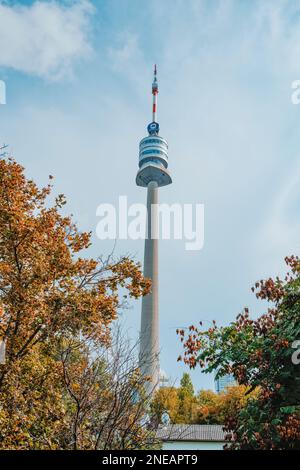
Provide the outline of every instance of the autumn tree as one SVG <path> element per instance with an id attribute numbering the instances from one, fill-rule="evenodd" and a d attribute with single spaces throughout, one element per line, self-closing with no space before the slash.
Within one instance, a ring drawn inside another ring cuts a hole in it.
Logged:
<path id="1" fill-rule="evenodd" d="M 224 424 L 232 420 L 237 420 L 239 415 L 243 410 L 247 408 L 248 403 L 255 403 L 255 401 L 259 395 L 260 392 L 259 387 L 252 389 L 248 386 L 244 385 L 234 385 L 228 387 L 224 390 L 217 396 L 218 418 L 220 424 Z"/>
<path id="2" fill-rule="evenodd" d="M 216 323 L 207 330 L 203 330 L 201 323 L 199 327 L 192 325 L 187 334 L 182 330 L 178 331 L 184 346 L 184 362 L 192 368 L 199 366 L 207 372 L 217 371 L 218 377 L 231 372 L 238 383 L 247 387 L 249 394 L 258 388 L 257 397 L 248 400 L 246 406 L 226 421 L 230 448 L 253 449 L 300 449 L 300 372 L 298 361 L 293 360 L 295 353 L 294 346 L 298 343 L 300 335 L 300 262 L 298 257 L 293 256 L 285 259 L 290 270 L 283 280 L 279 278 L 258 281 L 253 289 L 259 299 L 267 300 L 271 305 L 268 311 L 255 320 L 250 318 L 247 308 L 227 327 L 217 327 Z"/>
<path id="3" fill-rule="evenodd" d="M 66 199 L 60 194 L 52 207 L 47 199 L 51 192 L 51 185 L 41 189 L 31 180 L 27 179 L 21 166 L 12 159 L 7 160 L 1 159 L 0 164 L 0 341 L 6 346 L 5 363 L 0 365 L 0 448 L 29 448 L 38 446 L 50 448 L 62 448 L 67 441 L 63 435 L 64 424 L 68 423 L 68 405 L 65 399 L 68 392 L 66 385 L 66 373 L 60 352 L 61 345 L 67 341 L 92 342 L 95 347 L 109 347 L 111 339 L 111 326 L 127 296 L 137 298 L 149 292 L 150 282 L 143 277 L 139 266 L 127 257 L 119 259 L 92 259 L 82 254 L 90 245 L 90 233 L 80 232 L 69 216 L 62 215 L 62 209 Z M 77 364 L 79 373 L 87 362 L 83 346 Z"/>
<path id="4" fill-rule="evenodd" d="M 258 392 L 258 388 L 250 392 L 248 387 L 241 385 L 235 385 L 227 388 L 219 394 L 211 390 L 207 390 L 201 389 L 197 395 L 191 395 L 182 394 L 182 387 L 164 387 L 158 390 L 151 405 L 152 411 L 155 415 L 160 423 L 164 412 L 168 413 L 171 424 L 218 424 L 223 425 L 230 419 L 238 415 L 241 410 L 246 407 L 248 400 L 257 398 Z M 185 379 L 183 383 L 190 383 L 190 379 Z"/>
<path id="5" fill-rule="evenodd" d="M 183 394 L 181 395 L 186 395 L 192 397 L 194 396 L 194 389 L 192 381 L 190 376 L 188 373 L 184 373 L 181 379 L 180 384 L 180 392 L 178 392 Z"/>
<path id="6" fill-rule="evenodd" d="M 195 403 L 196 403 L 194 394 L 194 390 L 190 375 L 188 373 L 184 373 L 180 382 L 180 386 L 178 390 L 178 409 L 176 419 L 176 423 L 181 423 L 192 422 L 193 418 L 193 414 L 195 410 Z"/>
<path id="7" fill-rule="evenodd" d="M 78 341 L 64 342 L 60 351 L 63 368 L 63 381 L 65 393 L 65 401 L 68 407 L 68 423 L 63 435 L 66 440 L 64 447 L 74 449 L 93 449 L 97 450 L 126 449 L 130 450 L 154 448 L 158 445 L 155 436 L 155 427 L 150 426 L 149 411 L 152 394 L 145 391 L 145 380 L 142 376 L 138 367 L 138 343 L 134 344 L 125 336 L 120 328 L 116 326 L 112 334 L 112 340 L 109 346 L 99 346 L 95 349 L 94 344 L 90 345 Z"/>
<path id="8" fill-rule="evenodd" d="M 201 389 L 197 396 L 197 406 L 195 415 L 194 422 L 198 424 L 224 424 L 223 417 L 221 414 L 220 400 L 217 394 L 211 390 L 205 390 Z"/>
<path id="9" fill-rule="evenodd" d="M 151 407 L 156 422 L 160 423 L 163 413 L 167 412 L 170 418 L 170 422 L 173 424 L 186 423 L 191 423 L 193 420 L 193 415 L 196 409 L 196 398 L 195 398 L 193 385 L 189 373 L 184 373 L 180 383 L 180 387 L 163 387 L 158 390 L 155 395 Z"/>
<path id="10" fill-rule="evenodd" d="M 220 424 L 224 425 L 228 420 L 238 415 L 241 410 L 246 407 L 248 400 L 253 399 L 257 396 L 258 388 L 250 392 L 249 387 L 242 385 L 234 385 L 227 388 L 220 393 L 215 393 L 211 390 L 200 390 L 197 396 L 197 413 L 194 419 L 194 422 L 200 424 Z"/>

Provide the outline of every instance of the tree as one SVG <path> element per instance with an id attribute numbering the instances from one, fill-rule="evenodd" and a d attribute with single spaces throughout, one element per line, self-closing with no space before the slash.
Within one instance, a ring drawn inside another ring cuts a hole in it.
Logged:
<path id="1" fill-rule="evenodd" d="M 220 411 L 220 401 L 218 395 L 211 390 L 200 390 L 197 396 L 197 408 L 195 416 L 195 422 L 198 424 L 224 424 L 223 417 Z"/>
<path id="2" fill-rule="evenodd" d="M 250 318 L 248 309 L 238 316 L 236 321 L 225 327 L 217 327 L 216 323 L 205 332 L 199 327 L 192 325 L 187 336 L 183 330 L 178 331 L 184 346 L 184 360 L 192 369 L 198 365 L 208 372 L 217 370 L 218 377 L 231 372 L 239 384 L 248 387 L 247 395 L 258 387 L 257 398 L 250 398 L 245 407 L 238 413 L 227 420 L 228 438 L 232 439 L 229 448 L 256 449 L 300 449 L 300 368 L 292 359 L 294 352 L 293 346 L 300 335 L 299 315 L 300 311 L 300 262 L 298 257 L 292 256 L 285 260 L 290 269 L 284 280 L 278 278 L 257 282 L 254 288 L 257 298 L 269 301 L 272 305 L 266 313 L 254 320 Z"/>
<path id="3" fill-rule="evenodd" d="M 194 389 L 192 381 L 190 376 L 188 373 L 184 373 L 181 379 L 180 384 L 180 389 L 182 393 L 184 393 L 189 396 L 192 397 L 194 396 Z"/>
<path id="4" fill-rule="evenodd" d="M 239 415 L 247 406 L 250 401 L 255 402 L 259 394 L 259 387 L 255 388 L 254 390 L 250 390 L 250 388 L 244 385 L 234 385 L 228 387 L 218 395 L 219 421 L 220 424 L 224 424 L 231 420 L 237 420 Z"/>
<path id="5" fill-rule="evenodd" d="M 242 385 L 235 385 L 225 389 L 220 395 L 210 390 L 200 390 L 197 396 L 182 393 L 182 387 L 165 387 L 158 390 L 151 404 L 151 409 L 157 423 L 161 423 L 161 419 L 165 411 L 169 414 L 171 424 L 219 424 L 223 425 L 230 419 L 237 416 L 240 411 L 246 407 L 248 400 L 257 398 L 258 389 L 249 393 L 249 387 Z M 188 373 L 182 382 L 190 384 L 190 379 Z"/>
<path id="6" fill-rule="evenodd" d="M 0 340 L 6 343 L 6 354 L 5 363 L 0 365 L 0 448 L 68 448 L 70 440 L 65 433 L 73 406 L 67 398 L 72 388 L 68 382 L 66 361 L 61 355 L 62 345 L 77 343 L 76 361 L 73 350 L 71 355 L 74 366 L 73 372 L 76 376 L 93 380 L 93 373 L 101 366 L 98 362 L 91 366 L 90 359 L 85 346 L 93 343 L 93 348 L 109 347 L 111 343 L 111 326 L 127 296 L 137 298 L 148 293 L 150 289 L 150 281 L 143 278 L 139 265 L 126 256 L 116 261 L 111 256 L 107 260 L 84 257 L 81 253 L 90 246 L 90 233 L 81 233 L 69 217 L 62 215 L 61 210 L 66 201 L 62 195 L 58 196 L 53 207 L 48 201 L 52 185 L 39 189 L 33 181 L 26 178 L 22 167 L 12 159 L 7 160 L 1 159 L 0 164 Z"/>
<path id="7" fill-rule="evenodd" d="M 179 388 L 174 387 L 163 387 L 158 390 L 155 395 L 151 405 L 152 414 L 155 422 L 160 423 L 164 412 L 167 412 L 169 416 L 171 424 L 192 423 L 194 414 L 196 409 L 196 398 L 194 395 L 194 388 L 189 374 L 184 372 L 182 379 L 181 379 Z"/>
<path id="8" fill-rule="evenodd" d="M 178 409 L 175 422 L 180 423 L 192 422 L 195 408 L 195 403 L 194 390 L 192 382 L 189 373 L 184 373 L 182 378 L 180 382 L 180 387 L 178 390 Z"/>
<path id="9" fill-rule="evenodd" d="M 157 424 L 161 424 L 163 414 L 166 412 L 168 413 L 171 424 L 175 424 L 178 412 L 179 401 L 178 396 L 178 389 L 175 387 L 162 387 L 157 390 L 151 404 L 151 410 L 154 422 Z"/>
<path id="10" fill-rule="evenodd" d="M 145 391 L 145 380 L 139 371 L 138 364 L 137 344 L 132 345 L 129 339 L 125 338 L 118 326 L 114 329 L 112 341 L 109 347 L 104 346 L 95 350 L 93 346 L 89 347 L 85 344 L 72 341 L 64 345 L 60 352 L 63 366 L 63 382 L 66 393 L 65 400 L 68 405 L 68 424 L 63 435 L 68 438 L 65 447 L 75 449 L 93 449 L 97 450 L 118 449 L 145 449 L 157 446 L 155 435 L 155 427 L 150 426 L 149 420 L 145 422 L 149 411 L 152 394 Z"/>

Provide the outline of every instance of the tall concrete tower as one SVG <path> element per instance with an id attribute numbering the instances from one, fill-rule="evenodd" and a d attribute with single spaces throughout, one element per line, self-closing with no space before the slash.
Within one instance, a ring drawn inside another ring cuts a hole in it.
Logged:
<path id="1" fill-rule="evenodd" d="M 152 286 L 151 293 L 144 297 L 142 301 L 141 326 L 140 335 L 140 354 L 139 358 L 141 371 L 143 375 L 149 377 L 148 387 L 148 391 L 153 391 L 159 384 L 159 321 L 158 298 L 158 237 L 157 239 L 158 215 L 157 209 L 158 199 L 158 188 L 172 183 L 171 177 L 168 171 L 168 145 L 165 139 L 159 136 L 159 125 L 157 121 L 157 98 L 158 92 L 157 69 L 155 64 L 154 71 L 154 79 L 152 85 L 153 104 L 152 111 L 152 122 L 147 126 L 148 135 L 142 139 L 139 145 L 139 169 L 136 178 L 136 185 L 147 188 L 147 235 L 145 241 L 144 264 L 144 276 L 152 280 Z"/>

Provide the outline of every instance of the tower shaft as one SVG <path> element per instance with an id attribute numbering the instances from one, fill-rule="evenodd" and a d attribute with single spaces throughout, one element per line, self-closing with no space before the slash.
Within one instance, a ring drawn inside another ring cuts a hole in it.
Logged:
<path id="1" fill-rule="evenodd" d="M 151 293 L 144 297 L 142 301 L 141 326 L 140 337 L 140 368 L 142 373 L 145 377 L 149 377 L 149 381 L 147 384 L 147 388 L 150 393 L 159 385 L 159 323 L 158 300 L 158 236 L 157 232 L 158 216 L 157 206 L 158 202 L 158 183 L 152 180 L 148 185 L 147 190 L 147 236 L 145 240 L 144 263 L 144 276 L 152 281 Z"/>

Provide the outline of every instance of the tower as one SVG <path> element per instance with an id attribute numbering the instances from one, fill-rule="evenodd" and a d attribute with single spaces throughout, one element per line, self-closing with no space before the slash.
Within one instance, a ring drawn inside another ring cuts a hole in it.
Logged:
<path id="1" fill-rule="evenodd" d="M 144 276 L 151 279 L 152 283 L 151 293 L 143 297 L 142 304 L 140 339 L 140 354 L 139 356 L 140 368 L 143 375 L 149 377 L 148 390 L 150 393 L 159 385 L 159 321 L 158 298 L 158 234 L 156 233 L 158 225 L 158 214 L 157 210 L 158 198 L 158 188 L 172 183 L 171 177 L 168 171 L 168 144 L 159 134 L 159 125 L 157 121 L 157 97 L 158 93 L 157 70 L 156 65 L 154 67 L 154 77 L 152 85 L 153 104 L 152 107 L 152 122 L 147 126 L 148 135 L 141 140 L 139 146 L 139 169 L 136 178 L 136 185 L 147 188 L 147 232 L 145 241 L 144 262 Z"/>

